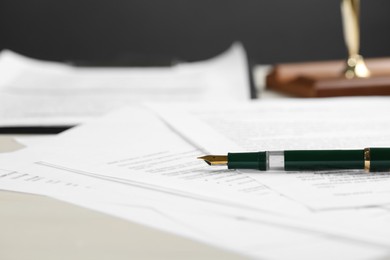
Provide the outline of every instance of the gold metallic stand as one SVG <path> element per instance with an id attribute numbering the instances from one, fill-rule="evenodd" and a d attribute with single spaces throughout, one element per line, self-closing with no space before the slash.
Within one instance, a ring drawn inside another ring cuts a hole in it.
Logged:
<path id="1" fill-rule="evenodd" d="M 349 55 L 347 61 L 310 62 L 306 63 L 284 64 L 276 65 L 267 78 L 266 82 L 268 88 L 277 91 L 296 96 L 309 97 L 353 96 L 366 95 L 390 95 L 390 58 L 369 59 L 365 60 L 359 53 L 360 45 L 360 28 L 359 24 L 360 10 L 360 0 L 341 0 L 341 10 L 343 21 L 344 36 Z"/>

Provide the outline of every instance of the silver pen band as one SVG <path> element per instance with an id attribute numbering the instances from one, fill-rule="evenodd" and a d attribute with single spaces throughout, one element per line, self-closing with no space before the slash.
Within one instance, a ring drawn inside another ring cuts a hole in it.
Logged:
<path id="1" fill-rule="evenodd" d="M 267 169 L 270 170 L 284 170 L 285 168 L 284 151 L 268 151 L 267 154 Z"/>

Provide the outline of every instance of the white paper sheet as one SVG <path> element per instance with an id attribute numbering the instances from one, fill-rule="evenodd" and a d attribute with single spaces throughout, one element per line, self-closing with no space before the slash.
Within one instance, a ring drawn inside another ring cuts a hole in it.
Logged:
<path id="1" fill-rule="evenodd" d="M 299 99 L 268 102 L 257 102 L 238 104 L 221 104 L 217 106 L 212 106 L 195 104 L 191 105 L 154 106 L 166 121 L 186 138 L 202 149 L 211 153 L 224 154 L 228 152 L 270 150 L 307 149 L 343 149 L 390 146 L 390 118 L 387 113 L 390 109 L 390 98 L 342 98 L 340 99 L 312 100 L 303 100 Z M 300 202 L 315 210 L 349 207 L 382 205 L 390 203 L 390 173 L 373 173 L 367 174 L 361 171 L 292 173 L 278 172 L 253 172 L 241 171 L 251 175 L 251 177 L 290 198 Z"/>
<path id="2" fill-rule="evenodd" d="M 360 229 L 355 232 L 322 226 L 321 222 L 302 220 L 298 218 L 299 212 L 303 207 L 296 203 L 287 203 L 275 195 L 269 196 L 270 191 L 255 199 L 259 205 L 274 204 L 285 211 L 286 215 L 296 210 L 294 218 L 283 217 L 269 212 L 252 210 L 237 190 L 226 184 L 233 181 L 242 185 L 241 175 L 227 175 L 225 171 L 204 175 L 208 179 L 186 178 L 182 180 L 163 175 L 144 176 L 154 172 L 145 172 L 143 168 L 134 169 L 131 176 L 128 171 L 116 170 L 117 163 L 129 163 L 128 156 L 148 156 L 152 150 L 155 156 L 168 150 L 182 155 L 190 146 L 193 152 L 195 148 L 185 142 L 146 110 L 134 109 L 119 112 L 105 118 L 74 129 L 62 135 L 51 143 L 0 157 L 0 164 L 17 172 L 2 177 L 0 187 L 14 190 L 18 189 L 53 196 L 70 202 L 159 228 L 194 238 L 209 243 L 255 257 L 284 258 L 284 253 L 291 252 L 301 259 L 310 259 L 313 255 L 313 251 L 299 251 L 303 243 L 310 243 L 317 252 L 322 252 L 321 257 L 327 260 L 330 255 L 329 247 L 342 253 L 344 259 L 352 259 L 385 256 L 387 252 L 387 233 L 369 234 Z M 100 178 L 104 177 L 115 185 L 101 184 L 96 178 L 81 180 L 87 173 Z M 218 188 L 215 177 L 222 177 L 226 183 L 224 188 Z M 59 165 L 66 163 L 72 170 L 59 170 Z M 152 196 L 148 193 L 140 192 L 139 188 L 160 194 Z M 158 221 L 156 214 L 146 214 L 150 211 L 163 213 Z M 195 162 L 192 156 L 190 161 L 177 156 L 176 160 L 184 159 L 184 163 Z M 165 166 L 161 160 L 157 160 L 159 167 Z M 156 162 L 149 157 L 144 157 L 151 163 Z M 142 209 L 133 211 L 133 205 Z M 51 163 L 55 168 L 45 167 Z M 197 171 L 194 176 L 198 177 L 201 172 Z M 32 166 L 30 162 L 40 162 Z M 176 173 L 170 169 L 167 173 Z M 126 205 L 132 205 L 130 211 Z M 221 195 L 226 197 L 221 201 Z M 190 230 L 197 229 L 198 233 Z M 107 167 L 106 162 L 111 162 Z M 173 157 L 167 157 L 168 161 Z M 182 170 L 182 164 L 178 169 Z"/>
<path id="3" fill-rule="evenodd" d="M 384 229 L 378 223 L 372 227 L 360 226 L 361 221 L 367 221 L 371 213 L 349 211 L 342 214 L 334 214 L 330 213 L 317 215 L 301 204 L 255 181 L 246 174 L 222 170 L 211 170 L 200 161 L 195 159 L 199 152 L 180 138 L 157 118 L 146 110 L 133 108 L 129 110 L 124 110 L 74 129 L 61 135 L 58 140 L 44 146 L 22 151 L 17 156 L 13 155 L 3 157 L 0 163 L 5 167 L 23 172 L 31 171 L 31 162 L 54 169 L 97 178 L 150 189 L 154 189 L 179 196 L 233 208 L 235 216 L 239 218 L 248 217 L 248 213 L 253 219 L 266 219 L 270 222 L 323 232 L 351 237 L 364 241 L 370 241 L 379 244 L 387 243 L 390 230 Z M 22 162 L 28 162 L 25 166 Z"/>
<path id="4" fill-rule="evenodd" d="M 59 63 L 35 60 L 4 50 L 0 55 L 0 126 L 71 126 L 79 123 L 117 108 L 145 101 L 224 100 L 246 100 L 250 98 L 250 92 L 247 63 L 244 48 L 239 44 L 235 44 L 229 50 L 217 57 L 206 61 L 183 64 L 164 68 L 86 68 L 74 67 Z"/>
<path id="5" fill-rule="evenodd" d="M 151 112 L 140 107 L 132 108 L 114 113 L 101 120 L 97 120 L 66 132 L 51 143 L 24 151 L 19 152 L 20 159 L 18 163 L 19 169 L 23 169 L 23 161 L 29 159 L 27 166 L 31 161 L 44 165 L 60 169 L 72 170 L 76 173 L 124 182 L 141 183 L 145 185 L 159 186 L 177 193 L 204 198 L 204 197 L 218 199 L 222 203 L 244 205 L 274 212 L 276 214 L 286 214 L 286 209 L 291 209 L 289 215 L 309 211 L 304 207 L 281 196 L 244 174 L 230 173 L 226 170 L 204 171 L 203 163 L 195 158 L 202 153 L 178 136 Z M 15 157 L 4 155 L 1 165 L 13 169 Z M 267 203 L 270 199 L 274 203 Z"/>
<path id="6" fill-rule="evenodd" d="M 302 259 L 312 259 L 313 255 L 318 259 L 339 259 L 370 259 L 382 257 L 386 257 L 388 253 L 386 247 L 370 245 L 365 242 L 351 241 L 342 237 L 329 235 L 276 225 L 268 222 L 259 220 L 253 221 L 230 214 L 217 205 L 196 201 L 151 190 L 147 191 L 139 188 L 129 186 L 124 189 L 117 184 L 111 185 L 106 182 L 99 184 L 100 180 L 77 176 L 68 176 L 72 174 L 61 171 L 36 167 L 41 179 L 27 174 L 23 176 L 19 173 L 1 171 L 0 180 L 0 188 L 47 195 L 84 207 L 173 233 L 216 246 L 226 250 L 233 251 L 248 256 L 258 258 L 285 259 L 287 255 Z M 86 179 L 91 184 L 87 187 L 76 186 L 76 182 L 84 183 Z M 68 178 L 72 178 L 72 184 L 66 183 Z M 33 173 L 35 169 L 30 169 Z"/>

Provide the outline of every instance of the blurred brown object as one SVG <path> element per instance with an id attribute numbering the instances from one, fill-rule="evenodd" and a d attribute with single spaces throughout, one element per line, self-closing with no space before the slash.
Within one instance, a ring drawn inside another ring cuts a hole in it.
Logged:
<path id="1" fill-rule="evenodd" d="M 345 79 L 343 72 L 345 69 L 345 61 L 340 60 L 336 61 L 292 63 L 280 64 L 274 66 L 266 79 L 267 88 L 290 95 L 304 97 L 321 97 L 344 96 L 381 95 L 390 95 L 390 58 L 373 58 L 371 59 L 365 59 L 367 66 L 371 73 L 371 77 L 367 78 L 361 78 Z"/>

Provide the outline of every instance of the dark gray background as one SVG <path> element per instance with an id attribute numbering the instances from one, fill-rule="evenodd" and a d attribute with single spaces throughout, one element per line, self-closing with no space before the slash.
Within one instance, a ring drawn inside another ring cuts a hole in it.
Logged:
<path id="1" fill-rule="evenodd" d="M 343 58 L 346 54 L 342 36 L 339 0 L 105 0 L 0 0 L 0 48 L 7 48 L 33 57 L 54 60 L 101 60 L 125 57 L 130 59 L 134 57 L 170 57 L 188 61 L 204 59 L 213 56 L 228 47 L 233 41 L 240 40 L 245 44 L 251 58 L 258 63 L 262 63 Z M 362 52 L 366 57 L 383 56 L 390 56 L 390 15 L 390 0 L 362 0 Z"/>

